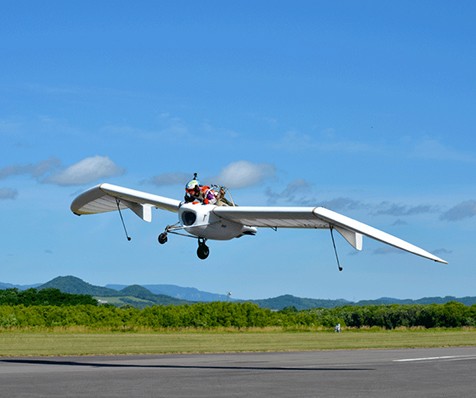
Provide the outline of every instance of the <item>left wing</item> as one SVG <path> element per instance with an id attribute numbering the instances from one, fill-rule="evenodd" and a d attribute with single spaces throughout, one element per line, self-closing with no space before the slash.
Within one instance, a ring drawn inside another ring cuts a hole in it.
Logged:
<path id="1" fill-rule="evenodd" d="M 152 218 L 152 207 L 174 212 L 178 212 L 180 201 L 152 194 L 110 184 L 103 183 L 88 190 L 76 197 L 71 205 L 72 212 L 77 215 L 102 213 L 122 209 L 128 208 L 145 221 L 151 222 Z"/>
<path id="2" fill-rule="evenodd" d="M 226 207 L 217 207 L 212 211 L 215 215 L 224 219 L 232 221 L 252 227 L 295 228 L 327 229 L 332 228 L 336 229 L 352 246 L 358 250 L 362 250 L 362 236 L 364 235 L 395 247 L 437 262 L 444 263 L 448 262 L 416 246 L 396 237 L 365 224 L 322 207 Z"/>

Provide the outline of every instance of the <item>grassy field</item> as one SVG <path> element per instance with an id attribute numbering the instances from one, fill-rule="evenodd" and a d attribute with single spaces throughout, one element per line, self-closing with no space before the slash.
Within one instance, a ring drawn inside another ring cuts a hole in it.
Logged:
<path id="1" fill-rule="evenodd" d="M 390 331 L 374 330 L 345 331 L 339 334 L 326 331 L 310 331 L 294 332 L 274 330 L 230 331 L 190 331 L 125 333 L 121 332 L 106 332 L 102 333 L 70 330 L 62 331 L 0 331 L 0 356 L 108 355 L 133 354 L 212 353 L 233 352 L 299 351 L 357 349 L 388 349 L 429 347 L 476 346 L 476 329 L 444 330 L 394 330 Z"/>

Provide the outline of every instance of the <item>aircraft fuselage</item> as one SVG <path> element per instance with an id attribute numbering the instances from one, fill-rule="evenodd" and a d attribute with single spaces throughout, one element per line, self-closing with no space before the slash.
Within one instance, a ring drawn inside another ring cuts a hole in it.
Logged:
<path id="1" fill-rule="evenodd" d="M 200 204 L 186 203 L 181 205 L 178 214 L 179 220 L 185 231 L 200 238 L 218 240 L 228 240 L 246 235 L 256 235 L 257 228 L 247 226 L 231 221 L 222 219 L 214 214 L 213 211 L 216 207 L 215 205 L 206 205 Z"/>

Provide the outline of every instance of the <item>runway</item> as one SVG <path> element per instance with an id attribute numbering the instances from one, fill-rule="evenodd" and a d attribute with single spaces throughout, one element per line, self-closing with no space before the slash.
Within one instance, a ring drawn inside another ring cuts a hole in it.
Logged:
<path id="1" fill-rule="evenodd" d="M 476 389 L 476 347 L 461 348 L 380 350 L 229 354 L 140 356 L 8 358 L 0 358 L 0 397 L 227 397 L 443 397 L 474 397 Z"/>

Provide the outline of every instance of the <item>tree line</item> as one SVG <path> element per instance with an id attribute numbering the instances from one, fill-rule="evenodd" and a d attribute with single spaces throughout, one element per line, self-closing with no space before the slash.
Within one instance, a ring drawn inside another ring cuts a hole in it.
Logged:
<path id="1" fill-rule="evenodd" d="M 59 289 L 53 288 L 37 289 L 31 288 L 23 291 L 16 288 L 0 290 L 0 305 L 22 305 L 29 306 L 42 305 L 65 306 L 78 305 L 82 304 L 89 305 L 98 305 L 98 302 L 92 296 L 83 294 L 76 294 L 62 293 Z"/>
<path id="2" fill-rule="evenodd" d="M 298 327 L 316 327 L 333 328 L 338 322 L 344 327 L 362 328 L 367 327 L 379 327 L 387 329 L 402 327 L 446 328 L 459 327 L 476 327 L 476 305 L 468 306 L 455 302 L 444 304 L 418 305 L 382 305 L 361 307 L 355 306 L 347 306 L 330 309 L 317 309 L 299 311 L 292 307 L 279 311 L 268 310 L 252 303 L 214 302 L 182 305 L 160 305 L 139 309 L 131 307 L 120 308 L 109 305 L 82 304 L 74 305 L 0 305 L 0 328 L 63 327 L 81 326 L 92 329 L 97 328 L 112 330 L 133 330 L 143 328 L 153 330 L 183 328 L 200 328 L 209 329 L 221 327 L 239 329 L 273 327 L 293 328 Z"/>

